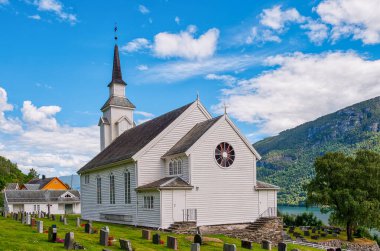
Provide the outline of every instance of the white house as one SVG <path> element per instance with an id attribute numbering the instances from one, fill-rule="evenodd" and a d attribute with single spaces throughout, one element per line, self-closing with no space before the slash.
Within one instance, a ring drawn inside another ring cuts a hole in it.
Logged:
<path id="1" fill-rule="evenodd" d="M 6 190 L 4 193 L 4 208 L 5 212 L 9 213 L 14 212 L 23 212 L 32 213 L 43 212 L 53 214 L 81 214 L 80 197 L 80 193 L 76 190 Z"/>
<path id="2" fill-rule="evenodd" d="M 109 99 L 101 109 L 103 114 L 99 121 L 101 140 L 101 152 L 78 171 L 81 177 L 81 196 L 82 218 L 167 229 L 175 222 L 194 221 L 198 226 L 255 222 L 260 216 L 276 216 L 278 187 L 256 180 L 256 162 L 261 157 L 226 114 L 213 118 L 198 99 L 190 103 L 136 126 L 133 119 L 134 106 L 125 96 L 125 83 L 122 79 L 117 45 L 115 44 L 112 80 L 109 86 Z"/>

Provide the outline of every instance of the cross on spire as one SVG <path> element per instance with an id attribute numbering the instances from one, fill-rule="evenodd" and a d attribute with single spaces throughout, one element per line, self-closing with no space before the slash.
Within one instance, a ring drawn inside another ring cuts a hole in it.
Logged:
<path id="1" fill-rule="evenodd" d="M 118 36 L 117 38 L 117 33 L 118 27 L 117 29 L 117 24 L 115 23 L 114 31 L 115 33 L 115 41 L 114 52 L 113 63 L 112 78 L 111 82 L 109 85 L 109 86 L 113 83 L 123 84 L 126 85 L 122 78 L 122 74 L 121 69 L 120 60 L 117 42 Z"/>
<path id="2" fill-rule="evenodd" d="M 116 43 L 118 38 L 117 34 L 118 26 L 117 28 L 117 24 L 115 21 L 114 32 L 114 38 Z"/>

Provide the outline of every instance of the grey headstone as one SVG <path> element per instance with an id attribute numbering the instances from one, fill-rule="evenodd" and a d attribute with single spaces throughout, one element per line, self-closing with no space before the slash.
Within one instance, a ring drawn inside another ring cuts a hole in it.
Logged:
<path id="1" fill-rule="evenodd" d="M 132 246 L 130 241 L 125 239 L 119 239 L 120 245 L 120 247 L 122 250 L 133 251 Z"/>
<path id="2" fill-rule="evenodd" d="M 198 243 L 198 244 L 202 245 L 203 241 L 202 236 L 200 234 L 196 234 L 194 237 L 194 243 Z"/>
<path id="3" fill-rule="evenodd" d="M 308 231 L 304 231 L 304 236 L 310 236 L 310 232 L 307 230 Z"/>
<path id="4" fill-rule="evenodd" d="M 229 244 L 225 243 L 223 247 L 223 251 L 236 251 L 237 249 L 236 250 L 236 245 L 234 244 Z"/>
<path id="5" fill-rule="evenodd" d="M 263 240 L 261 244 L 262 249 L 269 250 L 273 249 L 272 248 L 272 244 L 271 241 L 267 240 Z"/>
<path id="6" fill-rule="evenodd" d="M 85 226 L 85 233 L 87 233 L 91 234 L 92 232 L 92 223 L 86 223 Z"/>
<path id="7" fill-rule="evenodd" d="M 27 225 L 31 225 L 31 216 L 32 215 L 28 214 L 26 216 L 26 223 Z"/>
<path id="8" fill-rule="evenodd" d="M 152 231 L 143 229 L 142 232 L 142 238 L 147 240 L 151 240 L 151 232 Z"/>
<path id="9" fill-rule="evenodd" d="M 252 241 L 246 240 L 241 240 L 241 247 L 247 249 L 251 249 L 249 250 L 253 249 L 253 245 Z"/>
<path id="10" fill-rule="evenodd" d="M 43 233 L 43 221 L 37 221 L 37 232 L 39 233 Z"/>
<path id="11" fill-rule="evenodd" d="M 64 243 L 64 248 L 68 250 L 73 250 L 74 248 L 74 242 L 75 244 L 74 237 L 74 232 L 68 232 L 70 233 L 66 233 Z"/>
<path id="12" fill-rule="evenodd" d="M 287 244 L 282 242 L 278 243 L 278 251 L 287 251 Z"/>
<path id="13" fill-rule="evenodd" d="M 200 251 L 200 244 L 198 243 L 192 243 L 191 246 L 191 251 Z"/>
<path id="14" fill-rule="evenodd" d="M 153 235 L 153 242 L 152 240 L 153 244 L 160 244 L 160 234 L 157 233 Z"/>
<path id="15" fill-rule="evenodd" d="M 177 238 L 176 238 L 172 236 L 167 236 L 167 246 L 170 250 L 171 249 L 177 250 L 178 248 L 178 243 Z"/>
<path id="16" fill-rule="evenodd" d="M 79 217 L 77 218 L 76 219 L 76 226 L 79 227 L 81 226 L 81 221 Z"/>
<path id="17" fill-rule="evenodd" d="M 100 231 L 100 245 L 104 246 L 108 246 L 109 231 L 106 231 L 108 230 L 102 228 Z"/>
<path id="18" fill-rule="evenodd" d="M 54 221 L 56 220 L 56 217 L 53 213 L 51 216 L 51 220 Z"/>
<path id="19" fill-rule="evenodd" d="M 64 220 L 64 216 L 62 215 L 60 215 L 60 222 L 63 222 Z"/>
<path id="20" fill-rule="evenodd" d="M 63 219 L 64 226 L 65 225 L 69 224 L 67 222 L 67 218 L 65 216 Z"/>

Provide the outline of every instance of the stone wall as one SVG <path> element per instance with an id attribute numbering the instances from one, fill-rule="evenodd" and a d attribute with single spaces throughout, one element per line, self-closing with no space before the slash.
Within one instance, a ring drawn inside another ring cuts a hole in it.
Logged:
<path id="1" fill-rule="evenodd" d="M 368 243 L 354 243 L 345 241 L 337 240 L 330 240 L 332 241 L 322 242 L 318 243 L 320 244 L 332 247 L 341 247 L 346 248 L 350 250 L 361 251 L 380 251 L 380 249 L 377 243 L 376 242 Z"/>

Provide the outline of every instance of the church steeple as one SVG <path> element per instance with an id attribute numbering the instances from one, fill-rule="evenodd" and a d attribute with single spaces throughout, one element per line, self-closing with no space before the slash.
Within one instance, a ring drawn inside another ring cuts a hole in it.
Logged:
<path id="1" fill-rule="evenodd" d="M 112 79 L 109 85 L 107 86 L 109 86 L 114 83 L 116 83 L 126 85 L 122 78 L 122 74 L 121 70 L 120 61 L 119 55 L 118 46 L 119 45 L 115 44 L 114 49 L 113 67 L 112 74 Z"/>

